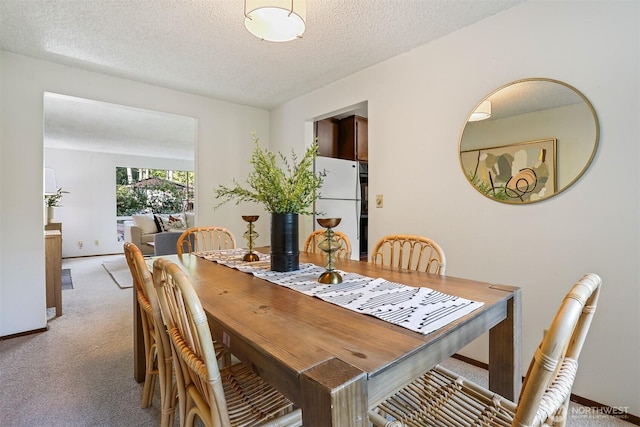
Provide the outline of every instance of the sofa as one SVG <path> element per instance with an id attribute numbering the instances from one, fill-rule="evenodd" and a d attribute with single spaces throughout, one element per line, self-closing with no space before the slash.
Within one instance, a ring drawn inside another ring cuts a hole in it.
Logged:
<path id="1" fill-rule="evenodd" d="M 154 237 L 154 255 L 158 256 L 176 254 L 177 252 L 177 244 L 179 237 L 184 233 L 181 231 L 170 231 L 164 232 L 156 233 Z"/>
<path id="2" fill-rule="evenodd" d="M 161 242 L 163 255 L 167 254 L 167 248 L 172 240 L 176 241 L 180 234 L 187 229 L 195 226 L 195 214 L 191 212 L 185 213 L 161 214 L 144 213 L 132 215 L 132 220 L 128 220 L 124 222 L 124 240 L 133 243 L 139 248 L 143 255 L 151 256 L 156 255 L 155 246 L 156 236 Z M 160 234 L 164 236 L 157 236 Z"/>

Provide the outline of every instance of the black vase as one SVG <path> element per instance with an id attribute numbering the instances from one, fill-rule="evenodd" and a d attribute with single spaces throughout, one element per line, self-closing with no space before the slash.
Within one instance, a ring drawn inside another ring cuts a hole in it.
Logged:
<path id="1" fill-rule="evenodd" d="M 271 213 L 271 248 L 270 259 L 272 271 L 284 272 L 298 270 L 299 268 L 299 253 L 298 230 L 298 214 L 288 213 Z"/>

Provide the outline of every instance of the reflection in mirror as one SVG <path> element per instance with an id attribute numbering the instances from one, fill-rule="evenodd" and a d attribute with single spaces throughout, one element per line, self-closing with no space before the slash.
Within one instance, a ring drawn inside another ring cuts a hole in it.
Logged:
<path id="1" fill-rule="evenodd" d="M 598 120 L 591 104 L 580 92 L 565 83 L 548 79 L 527 79 L 508 84 L 498 89 L 480 102 L 464 127 L 460 141 L 460 159 L 462 168 L 468 180 L 479 192 L 492 199 L 507 203 L 518 204 L 536 202 L 554 196 L 572 185 L 586 171 L 596 152 L 599 136 Z M 491 115 L 484 119 L 472 119 L 479 108 L 485 109 L 488 103 Z"/>

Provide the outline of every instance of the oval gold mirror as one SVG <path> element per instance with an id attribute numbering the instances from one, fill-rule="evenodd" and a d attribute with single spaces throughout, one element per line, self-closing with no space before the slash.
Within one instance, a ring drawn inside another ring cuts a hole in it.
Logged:
<path id="1" fill-rule="evenodd" d="M 461 166 L 469 182 L 481 193 L 491 199 L 506 203 L 523 204 L 546 200 L 568 188 L 579 179 L 589 166 L 596 152 L 599 139 L 599 124 L 594 108 L 584 95 L 568 84 L 550 79 L 534 78 L 510 83 L 496 90 L 480 102 L 469 117 L 462 132 L 459 145 Z"/>

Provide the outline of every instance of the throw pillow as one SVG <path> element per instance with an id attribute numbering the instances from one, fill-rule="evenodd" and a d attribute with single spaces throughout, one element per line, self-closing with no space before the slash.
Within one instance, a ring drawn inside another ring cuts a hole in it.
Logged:
<path id="1" fill-rule="evenodd" d="M 168 226 L 169 229 L 178 230 L 186 229 L 186 222 L 181 217 L 177 216 L 170 215 L 169 217 Z"/>
<path id="2" fill-rule="evenodd" d="M 153 234 L 157 233 L 157 229 L 154 218 L 153 214 L 133 214 L 132 218 L 136 226 L 139 226 L 142 230 L 143 234 Z"/>
<path id="3" fill-rule="evenodd" d="M 157 216 L 159 215 L 154 215 L 154 219 L 158 233 L 165 231 L 163 228 L 163 225 L 161 219 Z"/>
<path id="4" fill-rule="evenodd" d="M 168 225 L 169 219 L 169 215 L 167 214 L 157 214 L 155 216 L 158 221 L 159 227 L 161 232 L 164 232 L 169 231 Z"/>
<path id="5" fill-rule="evenodd" d="M 183 230 L 188 228 L 184 214 L 180 213 L 176 213 L 172 214 L 160 214 L 154 215 L 160 227 L 160 231 L 163 232 L 179 230 Z"/>

